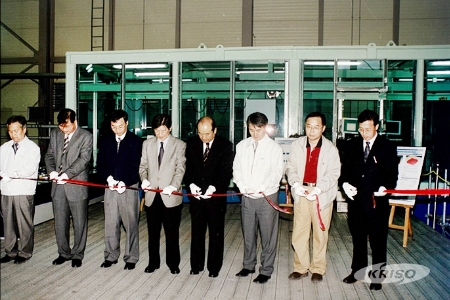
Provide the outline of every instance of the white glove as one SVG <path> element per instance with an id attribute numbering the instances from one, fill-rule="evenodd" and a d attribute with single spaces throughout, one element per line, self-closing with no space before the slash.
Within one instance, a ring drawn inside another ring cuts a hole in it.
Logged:
<path id="1" fill-rule="evenodd" d="M 357 193 L 357 188 L 351 185 L 347 182 L 345 182 L 342 187 L 343 187 L 345 194 L 352 200 L 354 200 L 353 195 L 354 197 Z"/>
<path id="2" fill-rule="evenodd" d="M 201 192 L 201 188 L 196 185 L 193 183 L 192 182 L 189 186 L 190 188 L 191 194 L 196 195 L 198 196 L 193 196 L 197 199 L 200 200 L 200 197 L 202 193 Z"/>
<path id="3" fill-rule="evenodd" d="M 209 186 L 206 191 L 201 197 L 201 198 L 206 199 L 212 198 L 211 197 L 211 196 L 216 190 L 216 188 L 214 186 L 210 185 Z"/>
<path id="4" fill-rule="evenodd" d="M 170 185 L 166 187 L 165 187 L 162 192 L 162 194 L 165 194 L 171 196 L 172 193 L 177 190 L 176 188 Z"/>
<path id="5" fill-rule="evenodd" d="M 110 175 L 107 179 L 107 182 L 110 190 L 113 191 L 118 184 L 120 182 L 116 180 Z"/>
<path id="6" fill-rule="evenodd" d="M 58 177 L 58 172 L 54 171 L 52 171 L 49 175 L 49 179 L 52 180 L 56 180 Z"/>
<path id="7" fill-rule="evenodd" d="M 374 196 L 380 197 L 385 196 L 388 194 L 384 192 L 386 189 L 384 186 L 381 186 L 378 191 L 379 192 L 374 192 Z"/>
<path id="8" fill-rule="evenodd" d="M 141 189 L 143 189 L 146 193 L 148 189 L 151 189 L 151 185 L 149 181 L 146 179 L 145 178 L 142 182 L 141 187 Z"/>
<path id="9" fill-rule="evenodd" d="M 121 181 L 117 183 L 117 187 L 114 189 L 120 194 L 121 194 L 125 192 L 126 188 L 126 186 L 124 182 L 122 181 Z"/>
<path id="10" fill-rule="evenodd" d="M 306 195 L 306 198 L 311 201 L 313 201 L 317 199 L 317 196 L 321 194 L 321 190 L 317 187 L 314 187 L 314 189 Z"/>
<path id="11" fill-rule="evenodd" d="M 57 184 L 65 184 L 68 182 L 65 180 L 69 179 L 67 174 L 65 173 L 61 174 L 57 179 Z"/>
<path id="12" fill-rule="evenodd" d="M 251 198 L 256 199 L 260 198 L 259 195 L 259 193 L 255 190 L 251 188 L 246 188 L 245 193 L 246 196 Z"/>
<path id="13" fill-rule="evenodd" d="M 292 187 L 294 190 L 294 192 L 296 195 L 305 197 L 306 195 L 305 191 L 306 192 L 307 190 L 298 182 L 296 182 Z"/>
<path id="14" fill-rule="evenodd" d="M 1 178 L 2 176 L 1 182 L 6 183 L 10 182 L 11 181 L 11 177 L 5 172 L 2 171 L 0 174 Z"/>

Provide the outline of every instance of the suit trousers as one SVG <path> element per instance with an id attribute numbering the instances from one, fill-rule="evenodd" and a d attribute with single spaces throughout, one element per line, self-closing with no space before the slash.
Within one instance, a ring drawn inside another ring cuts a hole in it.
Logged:
<path id="1" fill-rule="evenodd" d="M 273 273 L 277 247 L 278 227 L 279 214 L 267 201 L 264 197 L 255 199 L 242 195 L 241 206 L 241 213 L 244 241 L 244 256 L 243 267 L 250 270 L 254 270 L 257 262 L 257 245 L 258 227 L 261 235 L 262 250 L 260 260 L 261 266 L 259 272 L 263 275 L 269 276 Z M 278 194 L 275 193 L 271 195 L 267 195 L 273 203 L 278 204 Z"/>
<path id="2" fill-rule="evenodd" d="M 224 232 L 226 205 L 226 197 L 214 197 L 207 199 L 201 199 L 199 200 L 194 197 L 189 197 L 190 202 L 191 224 L 192 231 L 191 234 L 191 250 L 190 254 L 191 270 L 198 271 L 203 271 L 205 262 L 205 239 L 206 231 L 208 228 L 209 236 L 209 240 L 207 264 L 207 269 L 212 273 L 219 273 L 223 263 L 224 243 Z"/>
<path id="3" fill-rule="evenodd" d="M 294 217 L 292 239 L 292 244 L 295 252 L 294 255 L 294 271 L 302 274 L 307 272 L 316 273 L 323 275 L 326 270 L 326 254 L 328 238 L 328 233 L 332 215 L 333 207 L 333 203 L 321 211 L 321 217 L 325 227 L 325 231 L 321 230 L 318 216 L 317 205 L 317 200 L 311 201 L 305 197 L 301 197 L 297 195 L 292 195 L 298 199 L 296 204 L 294 206 Z M 312 245 L 312 257 L 310 257 L 310 245 L 311 225 L 312 227 L 312 236 L 313 240 Z"/>
<path id="4" fill-rule="evenodd" d="M 33 222 L 35 210 L 34 203 L 34 195 L 22 195 L 10 196 L 2 195 L 1 200 L 1 206 L 3 214 L 3 218 L 5 242 L 5 253 L 10 257 L 15 257 L 17 256 L 29 259 L 32 255 L 34 247 L 34 224 Z"/>
<path id="5" fill-rule="evenodd" d="M 182 204 L 174 207 L 167 208 L 162 201 L 160 193 L 157 193 L 152 204 L 149 206 L 145 206 L 147 217 L 148 238 L 149 266 L 153 268 L 159 268 L 160 264 L 160 240 L 161 228 L 164 228 L 166 244 L 166 264 L 171 270 L 179 267 L 180 259 L 179 234 L 179 229 L 181 218 Z"/>
<path id="6" fill-rule="evenodd" d="M 353 254 L 351 267 L 353 272 L 357 271 L 368 266 L 367 235 L 369 238 L 369 242 L 372 252 L 372 264 L 374 265 L 387 262 L 387 246 L 388 226 L 390 210 L 389 205 L 378 205 L 370 211 L 361 210 L 360 203 L 353 202 L 349 202 L 348 209 L 348 223 L 353 242 Z"/>
<path id="7" fill-rule="evenodd" d="M 112 191 L 106 188 L 104 198 L 105 226 L 105 249 L 104 254 L 105 260 L 112 261 L 117 261 L 120 255 L 120 247 L 121 225 L 123 225 L 126 235 L 126 240 L 123 259 L 125 262 L 136 263 L 139 259 L 139 191 L 131 189 L 126 189 L 124 193 L 120 194 L 116 191 Z M 131 187 L 136 187 L 139 185 L 136 184 Z"/>
<path id="8" fill-rule="evenodd" d="M 66 195 L 63 185 L 57 185 L 53 199 L 53 210 L 55 218 L 55 229 L 56 241 L 59 255 L 67 259 L 83 259 L 86 246 L 88 222 L 87 218 L 88 206 L 88 199 L 83 199 L 75 201 L 69 201 Z M 74 234 L 74 240 L 72 250 L 70 247 L 70 216 L 72 216 L 72 222 Z"/>

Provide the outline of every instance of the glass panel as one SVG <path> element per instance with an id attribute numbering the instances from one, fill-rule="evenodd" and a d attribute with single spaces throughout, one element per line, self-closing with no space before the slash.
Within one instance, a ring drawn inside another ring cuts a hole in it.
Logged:
<path id="1" fill-rule="evenodd" d="M 237 61 L 235 65 L 235 121 L 234 142 L 235 144 L 248 136 L 247 130 L 245 122 L 248 115 L 254 112 L 259 111 L 267 115 L 268 119 L 273 131 L 270 135 L 273 137 L 279 137 L 284 135 L 285 79 L 285 61 Z"/>
<path id="2" fill-rule="evenodd" d="M 225 138 L 229 139 L 230 133 L 230 69 L 231 62 L 182 62 L 181 71 L 181 139 L 186 140 L 190 137 L 197 134 L 196 124 L 199 118 L 207 115 L 215 118 L 217 129 L 217 134 Z"/>
<path id="3" fill-rule="evenodd" d="M 332 140 L 333 110 L 333 93 L 334 87 L 333 83 L 334 73 L 334 61 L 304 61 L 304 78 L 303 87 L 304 91 L 303 114 L 301 124 L 304 124 L 305 119 L 308 114 L 315 111 L 322 112 L 325 116 L 327 121 L 326 128 L 324 135 L 328 139 Z M 304 130 L 298 134 L 305 135 Z"/>

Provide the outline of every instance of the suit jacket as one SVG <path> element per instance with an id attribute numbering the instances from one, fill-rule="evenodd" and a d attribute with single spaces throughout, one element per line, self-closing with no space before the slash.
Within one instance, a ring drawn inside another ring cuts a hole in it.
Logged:
<path id="1" fill-rule="evenodd" d="M 158 138 L 149 138 L 143 142 L 141 159 L 139 168 L 139 172 L 141 180 L 147 179 L 150 183 L 152 188 L 157 189 L 162 189 L 170 185 L 181 191 L 181 186 L 185 170 L 185 165 L 186 159 L 185 157 L 186 143 L 179 139 L 169 135 L 167 138 L 168 140 L 164 150 L 164 155 L 159 168 L 158 167 L 158 155 L 160 146 Z M 166 207 L 174 207 L 180 205 L 182 202 L 182 196 L 176 195 L 165 195 L 161 193 L 162 200 Z M 155 192 L 145 192 L 145 205 L 150 206 L 153 202 L 155 196 Z"/>
<path id="2" fill-rule="evenodd" d="M 85 181 L 88 181 L 89 171 L 89 165 L 92 155 L 92 143 L 93 141 L 92 134 L 86 130 L 81 128 L 78 126 L 70 140 L 66 150 L 66 153 L 62 159 L 65 134 L 60 129 L 56 128 L 51 131 L 50 138 L 50 143 L 45 157 L 45 161 L 47 172 L 49 173 L 53 171 L 59 172 L 59 167 L 62 161 L 62 172 L 67 174 L 70 179 Z M 63 186 L 69 201 L 74 201 L 87 199 L 88 195 L 88 187 L 74 184 L 64 184 Z M 54 196 L 56 187 L 56 183 L 53 181 L 52 186 L 51 196 Z"/>
<path id="3" fill-rule="evenodd" d="M 130 186 L 139 182 L 140 179 L 139 174 L 139 167 L 141 158 L 142 146 L 142 140 L 138 136 L 128 130 L 124 138 L 120 143 L 119 152 L 117 152 L 117 145 L 116 136 L 113 134 L 107 135 L 101 142 L 97 159 L 97 169 L 100 176 L 105 181 L 110 175 L 116 180 L 124 182 L 126 186 Z"/>
<path id="4" fill-rule="evenodd" d="M 316 186 L 323 192 L 319 196 L 319 201 L 321 210 L 329 206 L 336 199 L 337 193 L 338 177 L 339 179 L 341 165 L 338 151 L 331 141 L 322 136 L 322 144 L 318 159 Z M 292 186 L 297 182 L 301 184 L 305 181 L 303 180 L 306 166 L 307 152 L 307 136 L 302 136 L 292 143 L 292 144 L 286 167 L 286 174 L 290 185 Z"/>
<path id="5" fill-rule="evenodd" d="M 364 161 L 363 139 L 359 136 L 350 141 L 346 148 L 345 147 L 340 179 L 339 180 L 340 185 L 347 182 L 357 188 L 357 195 L 354 196 L 354 204 L 360 205 L 363 210 L 368 211 L 373 205 L 373 193 L 378 191 L 379 187 L 383 186 L 388 189 L 395 189 L 398 175 L 398 164 L 397 151 L 395 145 L 388 140 L 383 136 L 377 135 L 365 164 Z M 377 206 L 382 205 L 388 207 L 388 197 L 375 197 Z"/>
<path id="6" fill-rule="evenodd" d="M 216 189 L 216 193 L 226 193 L 232 177 L 232 170 L 234 154 L 233 149 L 233 144 L 229 141 L 221 137 L 216 135 L 210 149 L 207 160 L 203 163 L 203 141 L 197 136 L 193 137 L 188 140 L 186 148 L 186 172 L 184 178 L 185 185 L 188 187 L 191 183 L 193 183 L 200 187 L 203 193 L 206 192 L 209 185 L 213 185 Z"/>

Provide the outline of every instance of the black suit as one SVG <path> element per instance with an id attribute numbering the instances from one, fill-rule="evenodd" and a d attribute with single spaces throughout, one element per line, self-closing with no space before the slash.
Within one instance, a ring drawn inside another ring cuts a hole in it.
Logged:
<path id="1" fill-rule="evenodd" d="M 209 247 L 207 265 L 208 270 L 212 273 L 218 274 L 222 266 L 224 247 L 224 230 L 226 206 L 226 196 L 214 197 L 208 199 L 189 197 L 192 229 L 191 252 L 191 269 L 194 271 L 201 271 L 204 269 L 205 255 L 205 241 L 206 227 L 209 231 Z M 233 148 L 233 144 L 229 141 L 216 135 L 210 148 L 207 160 L 203 163 L 203 143 L 198 136 L 193 137 L 188 140 L 186 150 L 186 171 L 184 179 L 187 188 L 192 182 L 200 188 L 204 194 L 210 185 L 214 186 L 216 190 L 215 194 L 226 194 L 232 175 L 232 167 L 234 155 Z"/>
<path id="2" fill-rule="evenodd" d="M 378 135 L 373 144 L 365 164 L 364 159 L 363 140 L 360 136 L 350 141 L 344 151 L 344 153 L 341 176 L 339 180 L 341 186 L 346 182 L 357 188 L 357 193 L 353 198 L 355 200 L 348 200 L 348 222 L 353 241 L 353 256 L 351 269 L 355 272 L 362 268 L 368 266 L 367 249 L 367 236 L 369 236 L 369 240 L 372 251 L 372 263 L 373 265 L 387 261 L 387 242 L 389 211 L 389 202 L 387 196 L 381 197 L 374 197 L 373 195 L 382 185 L 387 189 L 394 189 L 396 185 L 398 173 L 398 162 L 396 148 L 392 143 L 383 136 Z"/>

